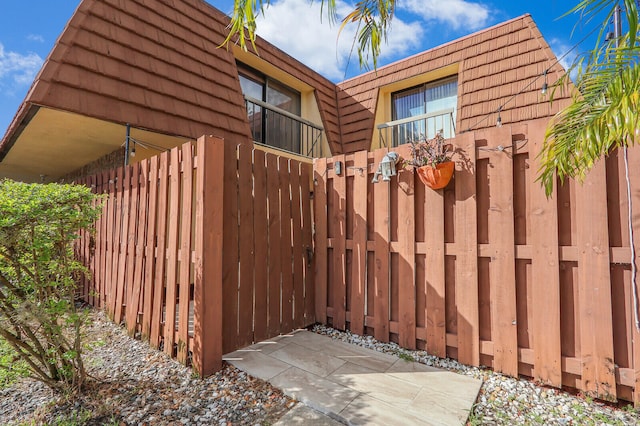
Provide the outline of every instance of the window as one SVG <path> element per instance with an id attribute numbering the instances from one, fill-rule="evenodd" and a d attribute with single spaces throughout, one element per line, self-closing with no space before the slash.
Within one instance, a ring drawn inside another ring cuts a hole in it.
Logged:
<path id="1" fill-rule="evenodd" d="M 449 138 L 455 136 L 455 123 L 457 104 L 457 79 L 453 78 L 421 85 L 392 94 L 392 119 L 395 124 L 393 130 L 393 142 L 395 146 L 406 143 L 410 140 L 422 137 L 433 138 L 437 132 L 442 131 L 445 138 Z"/>
<path id="2" fill-rule="evenodd" d="M 241 88 L 246 100 L 247 112 L 254 141 L 289 151 L 299 153 L 301 148 L 301 123 L 293 117 L 300 117 L 301 111 L 301 97 L 300 93 L 245 66 L 238 64 Z"/>

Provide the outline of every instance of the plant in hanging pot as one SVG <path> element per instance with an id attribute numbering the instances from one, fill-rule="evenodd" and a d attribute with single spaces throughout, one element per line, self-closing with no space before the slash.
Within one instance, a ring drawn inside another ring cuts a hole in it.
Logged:
<path id="1" fill-rule="evenodd" d="M 438 132 L 434 138 L 430 139 L 424 137 L 414 141 L 409 141 L 412 159 L 405 163 L 414 166 L 421 181 L 427 186 L 433 189 L 441 189 L 447 186 L 453 175 L 455 164 L 451 159 L 453 152 L 450 145 L 446 144 L 441 132 Z"/>

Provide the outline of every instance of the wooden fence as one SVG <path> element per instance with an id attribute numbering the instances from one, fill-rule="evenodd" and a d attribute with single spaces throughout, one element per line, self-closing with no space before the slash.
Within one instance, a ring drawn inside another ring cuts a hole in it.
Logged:
<path id="1" fill-rule="evenodd" d="M 224 323 L 223 349 L 225 353 L 314 323 L 313 281 L 311 204 L 310 191 L 312 163 L 299 161 L 245 144 L 226 144 L 224 156 L 206 167 L 224 167 L 224 179 L 217 184 L 224 187 L 224 199 L 218 208 L 224 207 L 224 220 L 223 303 Z"/>
<path id="2" fill-rule="evenodd" d="M 85 300 L 92 305 L 103 308 L 116 323 L 124 322 L 131 335 L 138 335 L 185 364 L 190 362 L 205 376 L 220 368 L 223 353 L 313 322 L 312 276 L 307 254 L 311 248 L 310 165 L 252 149 L 246 145 L 234 146 L 216 138 L 204 137 L 194 144 L 190 143 L 135 164 L 83 179 L 80 183 L 92 186 L 97 193 L 105 194 L 102 203 L 103 214 L 97 223 L 95 236 L 84 233 L 78 242 L 77 253 L 92 272 L 93 279 L 81 282 Z"/>
<path id="3" fill-rule="evenodd" d="M 582 185 L 570 182 L 560 186 L 548 200 L 536 179 L 538 166 L 536 156 L 541 147 L 546 123 L 539 121 L 523 125 L 462 134 L 453 139 L 457 162 L 454 180 L 446 189 L 437 191 L 426 188 L 408 168 L 389 182 L 371 183 L 371 178 L 386 149 L 314 160 L 315 200 L 316 318 L 340 329 L 369 334 L 383 341 L 394 341 L 407 348 L 419 348 L 441 357 L 452 357 L 468 365 L 484 365 L 511 376 L 525 375 L 550 386 L 568 386 L 600 399 L 640 401 L 640 338 L 634 324 L 626 189 L 622 156 L 615 152 L 595 167 Z M 634 216 L 635 244 L 640 248 L 640 147 L 629 151 L 633 203 L 637 206 Z M 408 159 L 407 146 L 394 149 Z M 336 162 L 342 162 L 342 174 L 335 174 Z"/>

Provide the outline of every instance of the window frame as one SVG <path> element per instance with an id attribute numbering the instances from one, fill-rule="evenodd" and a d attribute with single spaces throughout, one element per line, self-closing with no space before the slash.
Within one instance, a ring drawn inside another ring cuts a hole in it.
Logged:
<path id="1" fill-rule="evenodd" d="M 391 92 L 391 117 L 392 121 L 393 121 L 408 117 L 397 118 L 396 115 L 395 100 L 397 95 L 414 90 L 419 89 L 423 94 L 423 103 L 426 107 L 426 101 L 427 102 L 425 98 L 427 89 L 443 85 L 452 82 L 456 81 L 456 88 L 458 88 L 458 75 L 453 76 L 446 77 L 439 79 L 423 83 L 407 88 L 402 89 L 397 91 Z M 456 100 L 456 111 L 457 109 L 457 98 Z"/>
<path id="2" fill-rule="evenodd" d="M 410 119 L 413 115 L 403 117 L 399 117 L 396 104 L 396 100 L 406 94 L 409 95 L 409 92 L 416 92 L 421 98 L 422 113 L 414 116 L 419 117 L 425 115 L 438 111 L 427 111 L 427 103 L 434 100 L 427 100 L 426 96 L 429 89 L 434 88 L 455 82 L 456 87 L 455 104 L 451 118 L 452 125 L 449 129 L 454 131 L 446 131 L 444 134 L 451 133 L 450 137 L 455 136 L 455 121 L 457 120 L 459 80 L 458 75 L 451 75 L 441 78 L 421 83 L 420 84 L 394 91 L 390 93 L 391 113 L 391 122 Z M 394 132 L 392 138 L 392 145 L 396 146 L 407 142 L 398 129 L 398 135 Z M 424 132 L 429 138 L 429 128 L 425 119 L 424 126 Z"/>
<path id="3" fill-rule="evenodd" d="M 262 89 L 262 93 L 260 101 L 270 105 L 274 108 L 287 112 L 302 119 L 301 113 L 302 107 L 302 93 L 286 84 L 278 80 L 274 79 L 243 63 L 236 61 L 239 78 L 244 78 L 260 85 Z M 261 119 L 260 140 L 255 142 L 296 153 L 299 153 L 302 142 L 299 129 L 295 137 L 296 132 L 294 128 L 286 129 L 278 127 L 275 121 L 271 125 L 267 114 L 268 110 L 264 108 L 260 108 Z M 291 111 L 278 105 L 270 103 L 267 99 L 269 90 L 275 91 L 291 98 L 295 100 L 295 110 Z M 280 144 L 277 145 L 273 143 L 277 136 L 272 140 L 270 135 L 276 135 L 281 133 L 289 134 L 290 138 L 285 140 L 292 143 Z M 252 128 L 252 135 L 255 135 L 254 130 L 258 130 Z"/>

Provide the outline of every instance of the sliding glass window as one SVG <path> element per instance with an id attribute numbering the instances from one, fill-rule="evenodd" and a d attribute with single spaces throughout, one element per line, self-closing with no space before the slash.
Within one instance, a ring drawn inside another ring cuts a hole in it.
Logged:
<path id="1" fill-rule="evenodd" d="M 301 137 L 301 126 L 300 122 L 291 118 L 287 113 L 299 117 L 301 113 L 301 97 L 300 93 L 277 81 L 265 76 L 250 68 L 239 64 L 239 74 L 242 90 L 246 100 L 248 117 L 254 141 L 296 153 L 300 153 Z M 269 105 L 265 107 L 262 102 Z"/>
<path id="2" fill-rule="evenodd" d="M 446 139 L 455 136 L 455 124 L 457 105 L 457 78 L 450 78 L 392 93 L 392 121 L 402 121 L 394 125 L 393 142 L 395 146 L 425 137 L 432 138 L 441 130 Z"/>

